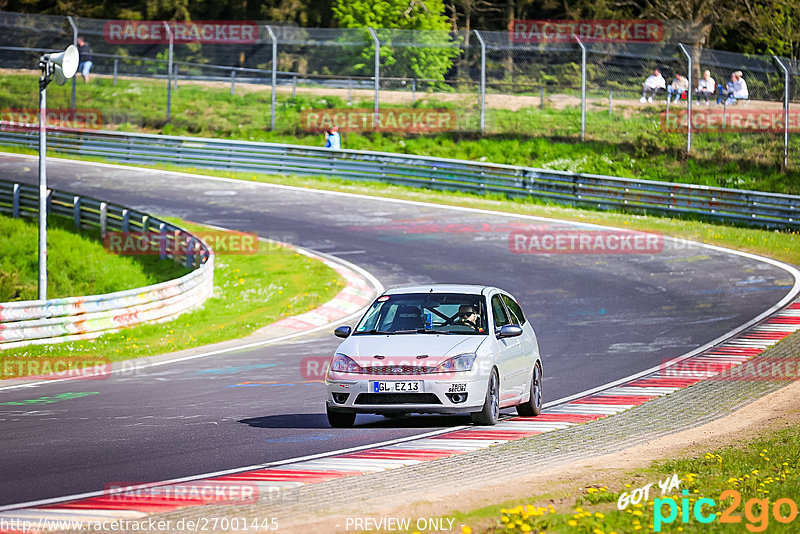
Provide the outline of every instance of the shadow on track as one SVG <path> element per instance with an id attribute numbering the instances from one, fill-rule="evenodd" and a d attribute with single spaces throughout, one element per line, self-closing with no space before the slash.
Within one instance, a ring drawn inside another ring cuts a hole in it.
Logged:
<path id="1" fill-rule="evenodd" d="M 470 417 L 447 415 L 413 415 L 389 418 L 375 415 L 358 415 L 354 428 L 368 429 L 373 428 L 408 428 L 433 430 L 470 424 Z M 331 429 L 325 414 L 283 414 L 244 419 L 236 421 L 257 428 L 292 429 Z"/>

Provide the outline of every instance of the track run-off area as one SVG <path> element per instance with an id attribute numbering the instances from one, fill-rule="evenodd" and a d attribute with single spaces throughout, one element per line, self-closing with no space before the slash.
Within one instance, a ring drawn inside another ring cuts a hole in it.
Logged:
<path id="1" fill-rule="evenodd" d="M 516 295 L 536 331 L 543 360 L 545 402 L 551 404 L 649 370 L 727 336 L 797 295 L 796 270 L 774 261 L 720 248 L 663 238 L 657 250 L 646 253 L 562 254 L 520 253 L 509 238 L 511 233 L 601 230 L 593 225 L 294 187 L 50 158 L 48 162 L 49 185 L 55 189 L 88 195 L 155 213 L 257 234 L 341 258 L 369 272 L 387 288 L 405 284 L 460 283 L 496 285 Z M 111 482 L 132 484 L 174 479 L 321 454 L 420 435 L 468 424 L 468 418 L 447 416 L 415 416 L 396 419 L 360 415 L 353 429 L 330 429 L 324 413 L 324 387 L 317 377 L 310 377 L 302 362 L 331 356 L 339 340 L 326 330 L 262 346 L 160 365 L 131 374 L 113 374 L 104 380 L 76 380 L 0 389 L 0 425 L 4 462 L 0 463 L 0 507 L 104 490 Z M 1 154 L 2 179 L 37 183 L 36 157 Z M 47 396 L 59 401 L 38 405 L 11 404 Z"/>

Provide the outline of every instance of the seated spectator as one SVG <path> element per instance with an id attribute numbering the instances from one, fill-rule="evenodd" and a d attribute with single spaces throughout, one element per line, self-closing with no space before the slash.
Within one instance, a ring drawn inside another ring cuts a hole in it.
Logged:
<path id="1" fill-rule="evenodd" d="M 653 98 L 657 93 L 659 89 L 666 89 L 666 83 L 659 69 L 655 69 L 652 75 L 649 76 L 642 85 L 643 88 L 642 95 L 640 102 L 653 102 Z"/>
<path id="2" fill-rule="evenodd" d="M 709 70 L 705 70 L 702 78 L 699 82 L 695 93 L 699 102 L 704 98 L 706 105 L 710 105 L 709 96 L 715 95 L 716 91 L 716 82 L 711 76 Z"/>
<path id="3" fill-rule="evenodd" d="M 725 100 L 725 105 L 730 105 L 734 104 L 739 100 L 747 100 L 749 96 L 747 85 L 743 77 L 742 71 L 734 71 L 731 75 L 731 79 L 721 93 L 718 103 L 724 98 Z"/>
<path id="4" fill-rule="evenodd" d="M 667 102 L 669 102 L 670 98 L 674 96 L 674 101 L 675 103 L 679 102 L 681 97 L 684 93 L 688 91 L 689 87 L 688 80 L 686 77 L 676 73 L 673 81 L 667 89 Z"/>

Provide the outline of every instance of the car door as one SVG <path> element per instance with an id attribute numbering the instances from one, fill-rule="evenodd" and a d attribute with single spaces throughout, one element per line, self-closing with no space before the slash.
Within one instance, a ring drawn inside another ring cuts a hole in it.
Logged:
<path id="1" fill-rule="evenodd" d="M 498 358 L 500 370 L 501 404 L 520 395 L 525 372 L 524 368 L 520 369 L 519 362 L 522 356 L 521 336 L 501 339 L 496 337 L 503 325 L 512 324 L 510 316 L 503 302 L 501 294 L 497 293 L 491 297 L 491 305 L 494 323 L 494 333 L 499 351 Z"/>
<path id="2" fill-rule="evenodd" d="M 512 323 L 518 325 L 523 328 L 523 333 L 519 338 L 521 350 L 520 353 L 520 359 L 516 365 L 521 368 L 525 368 L 525 374 L 523 379 L 522 390 L 523 395 L 527 392 L 526 388 L 532 378 L 533 365 L 538 354 L 538 349 L 533 331 L 531 327 L 526 325 L 526 320 L 519 304 L 509 295 L 504 293 L 502 297 L 510 316 Z"/>

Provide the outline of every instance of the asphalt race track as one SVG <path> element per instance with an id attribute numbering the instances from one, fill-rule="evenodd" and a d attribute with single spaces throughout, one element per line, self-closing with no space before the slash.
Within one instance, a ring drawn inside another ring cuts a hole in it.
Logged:
<path id="1" fill-rule="evenodd" d="M 537 332 L 545 366 L 545 402 L 574 394 L 651 367 L 703 345 L 764 312 L 788 293 L 795 280 L 783 269 L 755 259 L 702 247 L 666 242 L 662 251 L 654 254 L 513 254 L 509 249 L 509 232 L 515 225 L 558 228 L 571 226 L 508 216 L 384 201 L 237 181 L 212 181 L 141 170 L 48 160 L 48 178 L 50 187 L 102 198 L 142 210 L 245 231 L 290 242 L 347 259 L 371 272 L 387 287 L 411 283 L 445 282 L 491 284 L 507 289 L 518 298 Z M 309 455 L 414 435 L 469 421 L 459 417 L 419 416 L 392 420 L 360 415 L 354 429 L 330 429 L 324 416 L 323 385 L 302 375 L 299 362 L 309 356 L 331 356 L 338 339 L 326 333 L 306 336 L 282 344 L 161 366 L 133 375 L 113 375 L 105 380 L 82 380 L 0 391 L 0 506 L 102 489 L 109 483 L 163 480 Z M 36 159 L 0 154 L 1 178 L 37 183 Z M 23 406 L 6 403 L 68 393 L 81 393 L 46 404 Z"/>

